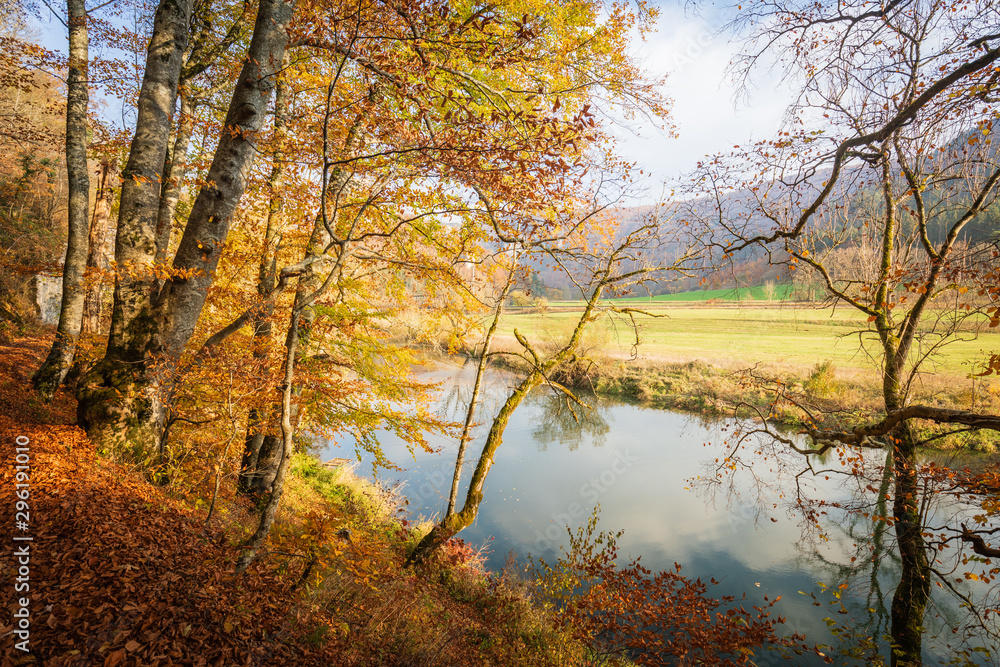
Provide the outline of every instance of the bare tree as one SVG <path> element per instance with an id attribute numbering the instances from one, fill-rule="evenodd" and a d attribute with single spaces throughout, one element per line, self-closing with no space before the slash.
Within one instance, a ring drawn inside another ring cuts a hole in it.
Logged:
<path id="1" fill-rule="evenodd" d="M 765 62 L 780 61 L 802 87 L 786 129 L 774 140 L 704 166 L 695 179 L 705 199 L 697 222 L 706 226 L 719 260 L 761 250 L 793 272 L 810 274 L 805 283 L 820 282 L 828 298 L 865 314 L 869 328 L 860 335 L 873 339 L 886 416 L 877 423 L 841 429 L 822 428 L 809 414 L 807 431 L 818 445 L 801 452 L 810 456 L 833 446 L 888 448 L 892 459 L 892 519 L 901 559 L 901 574 L 891 608 L 892 665 L 921 665 L 922 630 L 932 582 L 938 572 L 921 523 L 922 484 L 917 453 L 920 440 L 910 421 L 916 418 L 971 428 L 997 428 L 997 417 L 911 404 L 911 388 L 926 359 L 955 336 L 964 314 L 982 303 L 946 297 L 964 294 L 962 233 L 996 200 L 1000 166 L 992 136 L 1000 35 L 993 34 L 998 10 L 988 2 L 965 5 L 896 0 L 874 7 L 861 2 L 800 4 L 782 2 L 748 6 L 737 22 L 749 31 L 748 47 L 738 66 L 746 76 Z M 845 250 L 854 256 L 849 264 L 839 260 Z"/>

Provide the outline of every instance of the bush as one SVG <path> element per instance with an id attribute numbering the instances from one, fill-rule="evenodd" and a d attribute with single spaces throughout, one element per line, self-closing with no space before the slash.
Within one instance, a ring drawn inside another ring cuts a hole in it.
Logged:
<path id="1" fill-rule="evenodd" d="M 828 398 L 838 391 L 839 384 L 836 380 L 835 367 L 831 360 L 827 360 L 816 364 L 808 378 L 803 385 L 803 389 L 812 395 L 823 398 Z"/>

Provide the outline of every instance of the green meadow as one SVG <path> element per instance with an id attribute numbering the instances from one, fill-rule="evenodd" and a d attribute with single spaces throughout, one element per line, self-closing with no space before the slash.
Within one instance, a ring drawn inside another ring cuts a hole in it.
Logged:
<path id="1" fill-rule="evenodd" d="M 816 308 L 790 303 L 765 306 L 696 306 L 655 304 L 651 310 L 657 317 L 636 315 L 640 344 L 637 350 L 639 359 L 676 361 L 699 360 L 714 364 L 747 367 L 757 364 L 810 368 L 821 362 L 832 361 L 840 370 L 874 371 L 877 367 L 870 355 L 878 355 L 878 340 L 863 317 L 846 308 Z M 925 364 L 924 370 L 943 375 L 968 376 L 975 363 L 982 363 L 991 351 L 1000 350 L 1000 337 L 996 329 L 967 325 L 960 338 L 939 349 Z M 581 312 L 573 302 L 555 302 L 547 313 L 517 313 L 505 315 L 500 331 L 510 336 L 514 328 L 536 340 L 553 341 L 570 330 Z M 630 356 L 635 337 L 627 319 L 617 316 L 594 324 L 589 334 L 589 345 L 614 356 Z M 613 303 L 635 307 L 649 304 L 649 299 L 621 299 Z M 921 349 L 914 351 L 922 355 L 938 339 L 930 334 L 923 336 Z M 984 331 L 977 338 L 975 332 L 978 327 Z"/>
<path id="2" fill-rule="evenodd" d="M 632 296 L 613 299 L 614 303 L 633 306 L 641 305 L 715 301 L 728 302 L 754 301 L 763 303 L 788 301 L 792 299 L 796 289 L 795 285 L 787 284 L 777 284 L 772 287 L 773 291 L 769 294 L 767 288 L 761 285 L 746 287 L 688 291 L 671 294 L 663 294 L 651 296 Z M 553 302 L 553 306 L 568 306 L 577 305 L 582 306 L 582 300 Z"/>

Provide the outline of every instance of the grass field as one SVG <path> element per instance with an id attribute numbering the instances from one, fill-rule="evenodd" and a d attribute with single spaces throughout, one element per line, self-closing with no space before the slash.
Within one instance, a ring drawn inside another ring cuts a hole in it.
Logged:
<path id="1" fill-rule="evenodd" d="M 640 305 L 712 301 L 735 302 L 747 300 L 766 303 L 770 301 L 778 302 L 792 299 L 795 288 L 789 284 L 774 285 L 770 300 L 763 285 L 744 287 L 707 290 L 698 290 L 669 294 L 664 294 L 652 296 L 644 296 L 624 297 L 612 300 L 617 304 Z M 553 306 L 576 305 L 582 306 L 582 301 L 567 301 L 563 302 L 554 302 Z"/>
<path id="2" fill-rule="evenodd" d="M 659 359 L 672 362 L 698 360 L 727 367 L 748 367 L 759 362 L 771 367 L 811 368 L 818 363 L 829 360 L 841 371 L 876 372 L 877 366 L 865 350 L 878 354 L 877 341 L 873 333 L 858 335 L 869 328 L 863 318 L 845 308 L 811 308 L 792 305 L 764 307 L 686 307 L 678 304 L 653 311 L 664 316 L 654 318 L 637 316 L 641 344 L 638 350 L 639 358 L 653 361 Z M 990 351 L 1000 350 L 1000 331 L 984 329 L 985 333 L 975 340 L 971 332 L 946 346 L 925 365 L 925 370 L 948 376 L 968 376 L 973 364 L 985 361 Z M 514 328 L 536 340 L 553 340 L 569 331 L 580 313 L 568 308 L 547 313 L 509 314 L 502 321 L 501 332 L 510 336 Z M 629 356 L 634 337 L 625 320 L 614 323 L 595 323 L 589 336 L 591 344 L 614 356 Z"/>

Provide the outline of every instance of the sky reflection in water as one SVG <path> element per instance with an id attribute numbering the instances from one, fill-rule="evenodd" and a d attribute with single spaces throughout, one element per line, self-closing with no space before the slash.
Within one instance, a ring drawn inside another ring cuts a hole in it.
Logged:
<path id="1" fill-rule="evenodd" d="M 832 615 L 818 581 L 837 586 L 839 567 L 849 565 L 855 541 L 843 516 L 831 517 L 829 542 L 805 538 L 798 515 L 787 512 L 788 499 L 765 493 L 767 512 L 757 516 L 757 493 L 737 475 L 734 496 L 712 498 L 691 488 L 691 479 L 705 473 L 705 465 L 723 454 L 722 443 L 728 435 L 720 423 L 682 414 L 600 400 L 594 413 L 576 412 L 580 423 L 550 391 L 538 390 L 512 417 L 488 478 L 476 523 L 460 535 L 474 545 L 489 543 L 488 565 L 499 570 L 512 551 L 522 559 L 528 553 L 552 561 L 567 539 L 566 528 L 584 524 L 597 502 L 601 504 L 600 530 L 625 530 L 619 544 L 623 558 L 642 556 L 642 564 L 655 571 L 680 563 L 685 577 L 720 580 L 712 595 L 748 595 L 744 605 L 763 603 L 764 596 L 784 596 L 775 609 L 789 620 L 782 632 L 805 632 L 811 642 L 833 643 L 823 618 Z M 431 437 L 430 442 L 441 452 L 411 455 L 401 441 L 387 433 L 382 441 L 385 454 L 403 471 L 379 471 L 379 479 L 389 487 L 400 483 L 412 517 L 436 517 L 445 510 L 457 446 L 454 441 Z M 444 382 L 439 408 L 449 419 L 462 420 L 475 375 L 473 364 L 460 369 L 450 367 L 421 374 L 423 378 Z M 498 372 L 487 379 L 475 442 L 470 443 L 463 479 L 468 481 L 492 415 L 497 411 L 512 379 Z M 860 572 L 845 595 L 858 623 L 871 627 L 882 622 L 877 595 L 869 600 L 871 566 Z M 887 611 L 898 572 L 890 556 L 885 556 L 877 578 Z M 851 490 L 837 478 L 815 484 L 826 499 L 848 499 Z M 925 660 L 932 665 L 948 660 L 929 641 L 925 641 Z M 323 451 L 322 458 L 351 456 L 350 443 Z M 371 456 L 364 454 L 359 472 L 371 471 Z M 814 595 L 825 604 L 819 607 L 799 591 Z M 766 464 L 754 472 L 771 481 Z M 871 533 L 871 524 L 858 526 L 858 535 Z M 464 498 L 464 487 L 459 494 L 459 508 Z"/>

